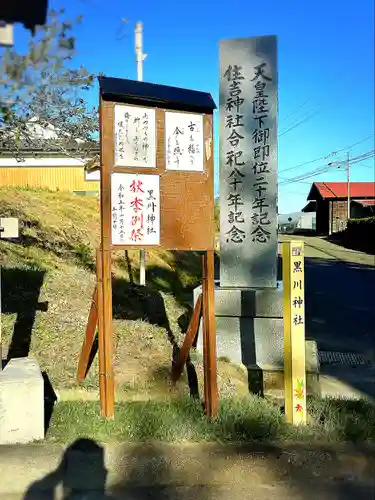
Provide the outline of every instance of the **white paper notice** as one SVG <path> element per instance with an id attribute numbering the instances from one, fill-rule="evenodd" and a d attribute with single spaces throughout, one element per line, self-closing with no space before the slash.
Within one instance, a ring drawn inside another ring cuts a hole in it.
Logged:
<path id="1" fill-rule="evenodd" d="M 192 114 L 165 112 L 165 133 L 166 155 L 166 170 L 195 171 L 203 171 L 204 164 L 203 145 L 203 116 Z"/>
<path id="2" fill-rule="evenodd" d="M 111 181 L 112 215 L 112 245 L 120 245 L 143 246 L 160 244 L 160 199 L 159 176 L 155 175 L 112 173 Z"/>
<path id="3" fill-rule="evenodd" d="M 115 165 L 129 167 L 156 167 L 155 131 L 155 109 L 137 107 L 115 104 Z"/>

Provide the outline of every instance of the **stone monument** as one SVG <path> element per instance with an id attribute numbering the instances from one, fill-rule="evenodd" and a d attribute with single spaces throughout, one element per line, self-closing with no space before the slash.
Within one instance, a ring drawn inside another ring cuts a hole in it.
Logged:
<path id="1" fill-rule="evenodd" d="M 249 383 L 251 391 L 259 393 L 267 392 L 266 385 L 284 387 L 282 382 L 275 380 L 283 370 L 283 303 L 282 282 L 277 281 L 278 236 L 277 231 L 277 124 L 278 102 L 277 45 L 276 35 L 246 38 L 221 40 L 220 45 L 220 168 L 219 176 L 220 188 L 220 278 L 215 291 L 215 308 L 217 335 L 217 356 L 224 356 L 233 362 L 245 365 L 249 372 Z M 199 287 L 194 290 L 194 304 L 201 291 Z M 201 336 L 199 334 L 197 348 L 201 349 Z"/>
<path id="2" fill-rule="evenodd" d="M 1 297 L 2 292 L 1 275 L 1 265 L 0 267 L 0 445 L 26 443 L 43 439 L 45 427 L 44 400 L 44 384 L 43 377 L 36 359 L 32 357 L 11 359 L 3 370 L 1 323 L 2 306 Z M 19 234 L 19 223 L 17 218 L 0 217 L 0 239 L 8 239 L 17 238 Z"/>
<path id="3" fill-rule="evenodd" d="M 0 445 L 7 444 L 23 444 L 44 439 L 45 424 L 44 403 L 44 384 L 43 377 L 36 359 L 32 357 L 26 358 L 17 358 L 11 359 L 2 372 L 0 372 Z"/>

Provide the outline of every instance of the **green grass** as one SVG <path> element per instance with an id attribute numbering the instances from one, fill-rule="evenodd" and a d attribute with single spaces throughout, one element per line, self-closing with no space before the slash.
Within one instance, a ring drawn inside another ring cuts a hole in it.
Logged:
<path id="1" fill-rule="evenodd" d="M 203 412 L 201 402 L 188 398 L 174 399 L 164 402 L 151 401 L 147 402 L 117 403 L 115 411 L 115 420 L 103 420 L 100 416 L 99 404 L 95 402 L 60 402 L 56 406 L 47 438 L 52 441 L 68 443 L 77 436 L 86 436 L 103 442 L 114 441 L 131 442 L 150 441 L 173 442 L 191 442 L 210 441 L 231 442 L 236 441 L 241 442 L 249 440 L 274 440 L 284 427 L 283 418 L 277 407 L 270 405 L 266 401 L 255 397 L 251 398 L 232 400 L 221 400 L 218 418 L 213 422 L 209 422 Z"/>
<path id="2" fill-rule="evenodd" d="M 100 417 L 100 411 L 98 402 L 66 401 L 56 405 L 47 437 L 47 441 L 69 443 L 79 436 L 84 436 L 103 442 L 209 442 L 232 443 L 267 442 L 350 442 L 375 443 L 375 407 L 364 401 L 350 401 L 310 399 L 308 403 L 309 409 L 309 421 L 306 427 L 293 427 L 287 423 L 279 407 L 269 401 L 253 396 L 244 397 L 224 398 L 220 401 L 219 411 L 216 419 L 210 422 L 203 413 L 201 402 L 188 398 L 173 399 L 162 403 L 157 401 L 120 403 L 116 404 L 114 420 L 105 420 Z"/>
<path id="3" fill-rule="evenodd" d="M 307 440 L 317 439 L 375 441 L 375 410 L 367 403 L 309 401 L 310 425 L 303 429 L 294 429 L 287 425 L 278 407 L 265 400 L 248 396 L 247 371 L 231 364 L 225 356 L 218 360 L 218 384 L 221 404 L 218 418 L 212 423 L 207 421 L 199 404 L 187 398 L 188 382 L 185 373 L 177 384 L 172 384 L 170 374 L 173 342 L 181 345 L 184 334 L 183 321 L 186 327 L 191 314 L 187 301 L 192 298 L 192 288 L 200 283 L 201 275 L 200 255 L 196 252 L 172 252 L 164 250 L 147 252 L 147 287 L 138 287 L 139 251 L 118 252 L 113 255 L 114 365 L 117 403 L 115 422 L 101 420 L 98 402 L 62 401 L 56 404 L 48 439 L 67 442 L 82 434 L 99 440 L 144 441 L 152 440 L 169 441 L 267 441 L 288 439 Z M 95 395 L 98 388 L 98 363 L 96 358 L 85 381 L 79 388 L 75 377 L 95 280 L 94 267 L 95 250 L 99 240 L 99 201 L 92 198 L 38 190 L 25 190 L 0 187 L 0 211 L 3 216 L 14 216 L 20 219 L 20 239 L 16 242 L 0 240 L 3 292 L 3 346 L 20 355 L 35 355 L 43 371 L 47 373 L 54 388 L 74 398 L 80 388 Z M 201 356 L 191 353 L 202 393 L 203 366 Z M 244 394 L 244 398 L 227 399 L 232 394 Z M 130 403 L 135 398 L 155 401 Z"/>
<path id="4" fill-rule="evenodd" d="M 330 439 L 339 441 L 362 442 L 368 442 L 375 443 L 375 404 L 368 400 L 320 399 L 314 398 L 309 401 L 309 411 L 311 420 L 319 431 Z"/>
<path id="5" fill-rule="evenodd" d="M 96 357 L 85 382 L 79 387 L 76 381 L 76 372 L 95 281 L 95 250 L 99 244 L 100 234 L 99 204 L 97 199 L 77 196 L 68 193 L 0 187 L 0 212 L 2 216 L 18 217 L 20 222 L 20 238 L 15 241 L 0 240 L 0 259 L 3 280 L 2 337 L 4 353 L 23 356 L 35 355 L 42 370 L 47 373 L 55 389 L 71 393 L 72 399 L 80 388 L 94 392 L 98 387 L 98 363 Z M 172 342 L 181 344 L 191 313 L 192 289 L 200 283 L 202 272 L 199 252 L 170 251 L 162 249 L 147 251 L 147 287 L 139 287 L 139 251 L 113 252 L 113 318 L 114 366 L 117 396 L 125 399 L 178 396 L 189 392 L 185 374 L 176 386 L 171 383 L 170 371 L 173 351 Z M 219 389 L 232 391 L 233 382 L 245 390 L 247 385 L 246 374 L 225 363 L 218 363 Z M 202 361 L 195 362 L 198 378 L 202 379 Z"/>

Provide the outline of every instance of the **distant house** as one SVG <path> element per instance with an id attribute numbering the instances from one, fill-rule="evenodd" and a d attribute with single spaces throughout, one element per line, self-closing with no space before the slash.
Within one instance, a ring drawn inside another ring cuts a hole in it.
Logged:
<path id="1" fill-rule="evenodd" d="M 294 212 L 286 214 L 278 214 L 278 231 L 281 233 L 287 233 L 310 232 L 315 232 L 316 221 L 316 217 L 314 212 L 309 213 L 297 212 Z"/>
<path id="2" fill-rule="evenodd" d="M 27 188 L 40 188 L 55 191 L 85 192 L 90 191 L 100 192 L 99 182 L 86 173 L 85 168 L 86 159 L 81 160 L 70 156 L 64 155 L 57 151 L 48 151 L 48 153 L 39 153 L 33 150 L 20 150 L 23 161 L 18 161 L 9 151 L 5 151 L 0 149 L 0 186 L 5 186 Z"/>
<path id="3" fill-rule="evenodd" d="M 97 154 L 92 158 L 86 162 L 85 167 L 85 177 L 87 181 L 97 181 L 100 185 L 100 156 L 101 155 Z"/>
<path id="4" fill-rule="evenodd" d="M 308 204 L 301 210 L 306 213 L 311 212 L 316 212 L 316 233 L 324 235 L 328 235 L 345 229 L 347 221 L 348 211 L 348 186 L 346 182 L 318 182 L 312 184 L 307 198 Z M 375 182 L 352 182 L 350 185 L 350 218 L 357 218 L 375 215 Z"/>
<path id="5" fill-rule="evenodd" d="M 21 145 L 16 158 L 14 153 L 0 143 L 0 186 L 5 186 L 25 188 L 40 188 L 55 191 L 67 191 L 79 193 L 93 192 L 98 193 L 101 188 L 96 177 L 87 173 L 85 167 L 92 159 L 97 157 L 99 153 L 99 147 L 95 142 L 86 146 L 83 142 L 78 146 L 74 140 L 71 145 L 67 146 L 64 153 L 58 148 L 53 148 L 54 133 L 53 128 L 41 131 L 34 126 L 32 131 L 43 135 L 43 141 L 48 141 L 48 147 L 43 147 L 43 142 L 36 141 L 38 147 L 34 145 L 31 147 L 27 144 Z M 85 152 L 86 158 L 80 158 L 78 147 Z"/>

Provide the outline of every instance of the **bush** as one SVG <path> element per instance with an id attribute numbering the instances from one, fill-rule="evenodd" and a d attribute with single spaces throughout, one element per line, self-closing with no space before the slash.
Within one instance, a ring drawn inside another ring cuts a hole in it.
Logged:
<path id="1" fill-rule="evenodd" d="M 358 218 L 350 219 L 348 225 L 348 230 L 352 227 L 365 227 L 369 228 L 371 227 L 375 229 L 375 216 L 371 216 L 373 217 L 362 218 Z"/>
<path id="2" fill-rule="evenodd" d="M 375 253 L 375 216 L 371 217 L 355 219 L 350 219 L 345 233 L 345 237 L 352 247 L 358 248 L 371 253 Z"/>

